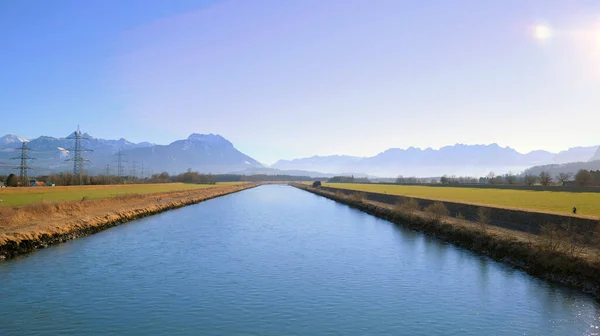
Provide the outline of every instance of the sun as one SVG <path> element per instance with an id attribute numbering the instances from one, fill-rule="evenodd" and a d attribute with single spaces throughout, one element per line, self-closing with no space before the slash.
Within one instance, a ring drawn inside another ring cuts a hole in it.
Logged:
<path id="1" fill-rule="evenodd" d="M 536 39 L 541 40 L 546 40 L 552 37 L 552 32 L 551 28 L 547 25 L 542 24 L 538 24 L 533 27 L 533 35 Z"/>

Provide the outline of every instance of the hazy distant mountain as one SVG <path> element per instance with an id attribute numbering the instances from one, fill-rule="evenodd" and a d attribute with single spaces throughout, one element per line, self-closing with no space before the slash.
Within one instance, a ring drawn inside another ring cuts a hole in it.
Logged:
<path id="1" fill-rule="evenodd" d="M 600 170 L 600 160 L 593 160 L 595 161 L 581 162 L 577 162 L 558 164 L 552 164 L 536 166 L 529 168 L 523 172 L 524 174 L 539 175 L 543 171 L 549 173 L 553 177 L 560 173 L 569 173 L 576 174 L 579 170 L 583 169 L 588 170 Z"/>
<path id="2" fill-rule="evenodd" d="M 125 174 L 131 174 L 135 168 L 136 174 L 155 172 L 167 171 L 171 173 L 179 173 L 188 169 L 208 173 L 223 173 L 235 170 L 241 170 L 251 167 L 263 167 L 259 162 L 235 149 L 231 142 L 218 135 L 191 134 L 187 139 L 176 141 L 168 145 L 155 145 L 148 142 L 134 143 L 122 138 L 117 140 L 100 139 L 83 133 L 82 147 L 90 151 L 83 153 L 84 157 L 90 160 L 85 166 L 86 171 L 93 174 L 104 173 L 108 165 L 112 174 L 117 172 L 117 158 L 116 153 L 121 149 L 123 156 Z M 51 172 L 68 171 L 72 169 L 73 163 L 64 160 L 71 158 L 73 154 L 74 140 L 68 139 L 72 134 L 63 138 L 41 136 L 28 142 L 28 146 L 32 151 L 28 154 L 36 159 L 29 164 L 34 168 L 32 175 L 46 174 Z M 18 162 L 8 160 L 18 155 L 16 149 L 21 146 L 21 139 L 13 135 L 8 135 L 0 138 L 0 147 L 5 148 L 0 154 L 0 161 L 14 165 Z M 0 174 L 5 174 L 12 171 L 11 166 L 0 166 Z"/>
<path id="3" fill-rule="evenodd" d="M 136 161 L 138 167 L 144 166 L 157 172 L 162 171 L 166 171 L 174 173 L 181 172 L 190 169 L 206 173 L 223 173 L 250 168 L 263 168 L 262 164 L 237 150 L 232 143 L 219 135 L 211 134 L 193 134 L 184 140 L 179 140 L 167 145 L 156 145 L 151 147 L 141 148 L 137 148 L 123 152 L 129 162 Z"/>
<path id="4" fill-rule="evenodd" d="M 598 147 L 595 152 L 593 156 L 591 157 L 589 161 L 593 161 L 600 160 L 600 147 Z"/>
<path id="5" fill-rule="evenodd" d="M 277 168 L 310 170 L 328 173 L 339 173 L 343 171 L 358 171 L 380 176 L 395 176 L 399 175 L 412 176 L 471 175 L 479 176 L 484 175 L 491 171 L 498 173 L 505 173 L 509 171 L 520 172 L 532 166 L 553 163 L 561 163 L 567 160 L 583 158 L 587 161 L 592 155 L 596 147 L 575 147 L 557 154 L 542 150 L 538 150 L 523 154 L 509 147 L 501 147 L 497 144 L 483 145 L 471 145 L 458 144 L 450 146 L 446 146 L 436 150 L 430 148 L 422 149 L 411 147 L 407 149 L 392 148 L 374 156 L 361 158 L 340 156 L 325 156 L 276 162 L 272 167 Z"/>
<path id="6" fill-rule="evenodd" d="M 565 151 L 562 151 L 555 155 L 552 162 L 558 164 L 574 162 L 583 162 L 592 161 L 595 154 L 600 147 L 598 146 L 590 146 L 586 147 L 574 147 L 569 149 Z M 600 152 L 597 159 L 595 160 L 600 160 Z"/>
<path id="7" fill-rule="evenodd" d="M 346 168 L 365 158 L 353 156 L 333 155 L 331 156 L 313 156 L 308 158 L 304 158 L 291 160 L 280 160 L 271 166 L 271 168 L 286 170 L 297 170 L 320 171 L 324 171 L 330 173 L 339 173 L 347 171 Z"/>
<path id="8" fill-rule="evenodd" d="M 27 140 L 11 134 L 8 134 L 1 137 L 0 138 L 0 151 L 9 148 L 15 148 L 20 147 L 22 142 L 27 142 Z"/>

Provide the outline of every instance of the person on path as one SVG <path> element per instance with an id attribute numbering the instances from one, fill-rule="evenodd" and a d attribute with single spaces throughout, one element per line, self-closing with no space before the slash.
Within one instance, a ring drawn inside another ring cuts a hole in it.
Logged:
<path id="1" fill-rule="evenodd" d="M 574 214 L 576 214 L 577 210 L 577 208 L 575 207 L 573 207 L 572 212 Z"/>

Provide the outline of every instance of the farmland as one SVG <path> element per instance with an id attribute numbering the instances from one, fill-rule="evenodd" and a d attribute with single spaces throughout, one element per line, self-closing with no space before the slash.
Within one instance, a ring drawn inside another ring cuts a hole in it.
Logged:
<path id="1" fill-rule="evenodd" d="M 413 186 L 399 185 L 369 184 L 335 183 L 324 183 L 323 186 L 353 190 L 405 196 L 454 202 L 485 205 L 506 208 L 564 214 L 570 214 L 573 207 L 577 207 L 577 214 L 585 216 L 600 216 L 600 193 L 576 193 L 557 191 L 536 191 L 501 189 L 458 188 L 446 187 Z"/>
<path id="2" fill-rule="evenodd" d="M 1 205 L 6 206 L 20 206 L 43 201 L 62 201 L 88 199 L 96 199 L 109 198 L 131 194 L 149 194 L 163 192 L 179 191 L 210 188 L 228 185 L 233 185 L 238 183 L 198 184 L 168 183 L 163 184 L 135 184 L 113 185 L 83 186 L 49 187 L 4 188 L 0 188 L 0 195 Z"/>

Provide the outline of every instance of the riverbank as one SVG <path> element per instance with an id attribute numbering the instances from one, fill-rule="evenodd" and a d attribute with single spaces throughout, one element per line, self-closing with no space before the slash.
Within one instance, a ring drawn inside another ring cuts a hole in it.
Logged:
<path id="1" fill-rule="evenodd" d="M 600 251 L 593 247 L 565 243 L 557 236 L 546 236 L 511 230 L 466 220 L 444 216 L 436 218 L 420 209 L 388 204 L 364 199 L 364 194 L 356 193 L 350 195 L 339 192 L 333 192 L 311 187 L 304 184 L 291 184 L 296 187 L 350 206 L 402 226 L 425 233 L 501 262 L 511 265 L 541 279 L 563 284 L 590 294 L 600 301 Z"/>
<path id="2" fill-rule="evenodd" d="M 221 187 L 156 193 L 143 195 L 135 194 L 116 196 L 118 197 L 93 200 L 42 202 L 34 203 L 22 207 L 4 208 L 0 214 L 0 260 L 10 258 L 73 239 L 89 235 L 129 221 L 204 201 L 213 198 L 233 193 L 258 186 L 258 182 L 236 185 L 228 185 Z"/>

